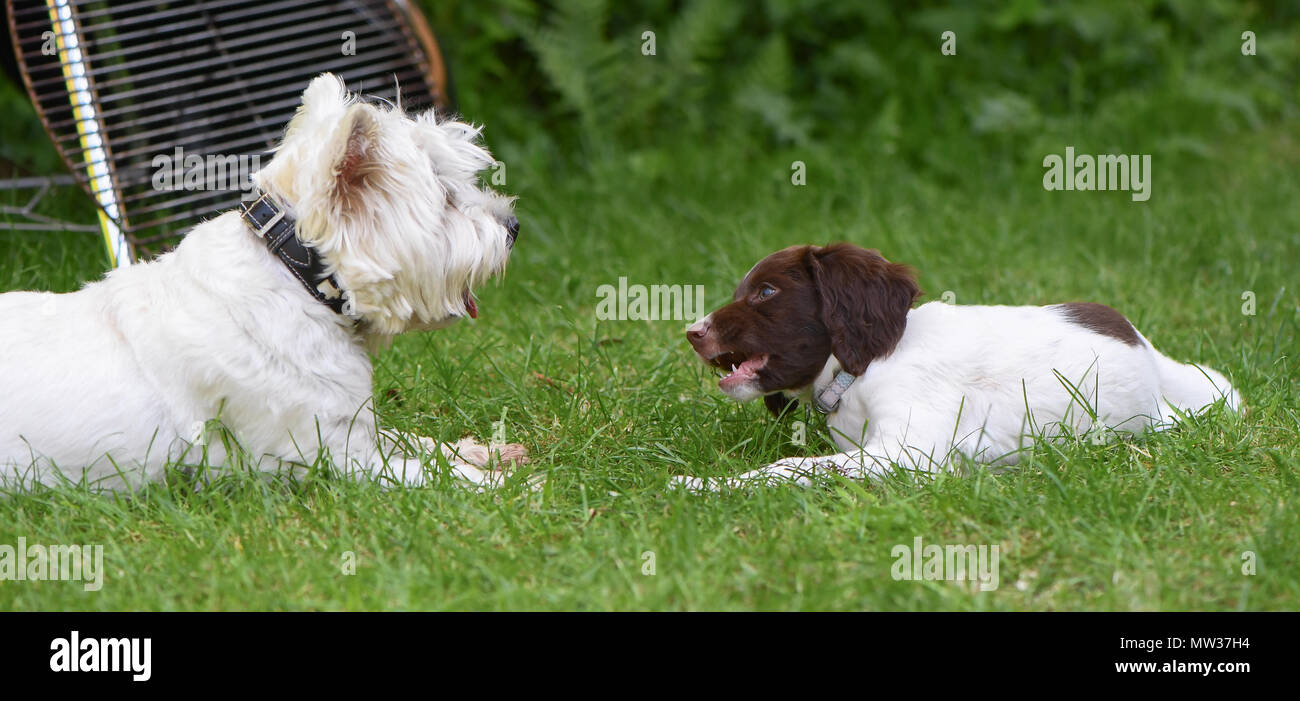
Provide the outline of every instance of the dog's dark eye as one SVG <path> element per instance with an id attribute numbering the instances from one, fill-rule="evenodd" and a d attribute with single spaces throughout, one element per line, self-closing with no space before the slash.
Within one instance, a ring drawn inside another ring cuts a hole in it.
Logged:
<path id="1" fill-rule="evenodd" d="M 757 293 L 757 298 L 761 300 L 769 298 L 776 294 L 777 290 L 775 288 L 765 284 Z"/>

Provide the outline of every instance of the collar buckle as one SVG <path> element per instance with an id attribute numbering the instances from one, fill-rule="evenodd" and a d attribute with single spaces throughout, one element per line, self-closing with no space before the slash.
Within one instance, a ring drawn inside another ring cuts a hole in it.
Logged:
<path id="1" fill-rule="evenodd" d="M 840 404 L 843 395 L 857 378 L 850 373 L 840 370 L 836 374 L 831 383 L 814 395 L 813 406 L 820 414 L 829 414 L 835 412 Z"/>
<path id="2" fill-rule="evenodd" d="M 302 242 L 297 236 L 296 225 L 292 217 L 265 191 L 259 191 L 258 198 L 250 203 L 241 203 L 240 210 L 241 216 L 246 225 L 266 246 L 269 252 L 282 262 L 293 276 L 299 280 L 310 295 L 335 312 L 349 318 L 356 324 L 357 319 L 353 313 L 354 307 L 350 298 L 346 298 L 343 290 L 333 275 L 327 273 L 325 264 L 313 247 Z"/>
<path id="3" fill-rule="evenodd" d="M 276 205 L 266 192 L 261 192 L 258 198 L 251 203 L 241 203 L 243 217 L 251 223 L 257 225 L 253 232 L 257 236 L 264 239 L 285 217 L 285 211 Z M 275 214 L 269 218 L 264 218 L 258 210 L 264 208 Z"/>

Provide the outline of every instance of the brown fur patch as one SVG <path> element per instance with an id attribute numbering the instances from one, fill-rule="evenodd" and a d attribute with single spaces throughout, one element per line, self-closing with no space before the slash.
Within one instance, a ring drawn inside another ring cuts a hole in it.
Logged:
<path id="1" fill-rule="evenodd" d="M 1059 305 L 1068 320 L 1101 335 L 1105 335 L 1130 345 L 1140 345 L 1140 339 L 1135 328 L 1124 316 L 1114 309 L 1104 304 L 1079 302 Z"/>

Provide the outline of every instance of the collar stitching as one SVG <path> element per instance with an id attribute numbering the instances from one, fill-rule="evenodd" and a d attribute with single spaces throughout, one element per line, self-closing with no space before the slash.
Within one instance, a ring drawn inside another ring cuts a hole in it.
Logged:
<path id="1" fill-rule="evenodd" d="M 311 296 L 335 312 L 356 322 L 357 318 L 349 312 L 351 306 L 344 297 L 343 290 L 334 275 L 326 273 L 323 261 L 314 249 L 297 238 L 296 223 L 286 210 L 280 207 L 268 193 L 259 190 L 259 197 L 254 201 L 241 203 L 240 210 L 241 218 L 257 237 L 263 240 L 269 252 L 281 261 L 293 276 L 299 280 Z M 327 281 L 337 293 L 333 296 L 325 294 L 319 287 Z M 309 281 L 308 276 L 319 281 L 315 286 Z"/>

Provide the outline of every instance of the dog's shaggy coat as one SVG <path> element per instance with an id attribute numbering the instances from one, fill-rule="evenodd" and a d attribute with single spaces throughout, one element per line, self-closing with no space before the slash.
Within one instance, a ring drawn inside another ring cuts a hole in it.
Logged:
<path id="1" fill-rule="evenodd" d="M 348 474 L 382 477 L 408 484 L 422 484 L 435 441 L 413 436 L 393 442 L 378 429 L 371 406 L 372 372 L 369 354 L 400 332 L 444 327 L 477 310 L 471 292 L 505 267 L 516 227 L 510 199 L 480 187 L 477 173 L 494 162 L 470 125 L 357 101 L 336 77 L 326 74 L 312 81 L 271 162 L 254 176 L 256 185 L 297 220 L 299 238 L 320 253 L 346 298 L 350 317 L 338 314 L 314 298 L 234 211 L 225 213 L 194 228 L 173 251 L 147 263 L 118 270 L 74 293 L 11 292 L 0 296 L 0 483 L 28 485 L 72 479 L 103 487 L 131 487 L 160 477 L 169 463 L 198 461 L 205 424 L 217 419 L 263 470 L 321 460 Z M 478 483 L 487 482 L 488 447 L 464 441 L 441 449 L 459 475 Z M 223 444 L 211 442 L 207 459 L 217 466 L 228 460 Z M 501 446 L 506 460 L 523 458 L 520 446 Z"/>

